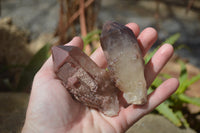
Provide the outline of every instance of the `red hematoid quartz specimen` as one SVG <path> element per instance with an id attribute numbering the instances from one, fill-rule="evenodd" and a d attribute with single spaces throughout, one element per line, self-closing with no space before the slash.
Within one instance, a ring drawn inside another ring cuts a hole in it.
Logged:
<path id="1" fill-rule="evenodd" d="M 109 116 L 114 116 L 118 114 L 119 110 L 119 102 L 118 97 L 120 90 L 123 92 L 123 96 L 127 103 L 132 104 L 144 104 L 147 98 L 146 89 L 146 82 L 144 76 L 144 63 L 139 46 L 138 45 L 137 40 L 131 30 L 125 26 L 122 25 L 115 22 L 108 22 L 104 25 L 100 40 L 103 50 L 108 62 L 108 72 L 104 69 L 100 68 L 83 52 L 79 48 L 72 46 L 56 46 L 52 47 L 52 52 L 54 65 L 54 69 L 59 79 L 62 81 L 63 85 L 74 98 L 80 102 L 92 108 L 98 109 L 100 111 Z"/>
<path id="2" fill-rule="evenodd" d="M 111 116 L 117 115 L 119 111 L 119 107 L 118 94 L 119 90 L 115 87 L 113 82 L 110 80 L 110 76 L 108 74 L 105 70 L 100 68 L 83 52 L 78 48 L 73 46 L 55 46 L 53 47 L 52 48 L 52 52 L 54 65 L 54 69 L 59 79 L 61 79 L 62 83 L 75 99 L 76 99 L 80 102 L 90 107 L 97 109 L 102 112 L 106 115 Z"/>

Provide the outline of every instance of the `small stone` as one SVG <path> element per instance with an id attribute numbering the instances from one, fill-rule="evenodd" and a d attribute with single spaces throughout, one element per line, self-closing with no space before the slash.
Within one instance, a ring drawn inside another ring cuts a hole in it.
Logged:
<path id="1" fill-rule="evenodd" d="M 98 109 L 100 111 L 109 116 L 114 116 L 118 114 L 119 110 L 118 92 L 119 92 L 118 88 L 115 87 L 113 82 L 110 79 L 110 77 L 106 71 L 106 70 L 100 68 L 82 51 L 78 48 L 73 46 L 56 46 L 52 47 L 52 52 L 54 65 L 54 69 L 58 77 L 62 82 L 63 84 L 73 97 L 80 102 L 92 108 Z"/>
<path id="2" fill-rule="evenodd" d="M 115 83 L 118 88 L 123 92 L 123 96 L 127 102 L 127 103 L 132 104 L 145 104 L 147 100 L 147 94 L 146 83 L 144 75 L 144 62 L 139 45 L 138 46 L 137 40 L 132 31 L 132 30 L 125 26 L 115 22 L 106 22 L 108 23 L 104 24 L 100 40 L 101 41 L 101 45 L 108 63 L 108 68 L 111 78 Z"/>

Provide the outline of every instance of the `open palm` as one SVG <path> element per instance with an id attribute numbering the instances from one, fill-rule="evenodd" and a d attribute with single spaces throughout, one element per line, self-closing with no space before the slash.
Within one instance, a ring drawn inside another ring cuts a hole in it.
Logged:
<path id="1" fill-rule="evenodd" d="M 141 106 L 131 105 L 125 108 L 123 107 L 121 108 L 118 116 L 112 117 L 108 117 L 93 109 L 87 107 L 74 100 L 64 87 L 62 85 L 60 80 L 56 76 L 54 72 L 53 67 L 52 57 L 50 57 L 38 72 L 35 76 L 33 83 L 29 104 L 27 111 L 25 123 L 22 132 L 38 132 L 36 133 L 43 132 L 51 133 L 55 132 L 61 133 L 66 132 L 79 133 L 83 132 L 90 133 L 96 133 L 100 132 L 107 133 L 112 133 L 125 132 L 129 127 L 146 114 L 153 110 L 157 106 L 165 100 L 175 91 L 178 86 L 178 80 L 173 78 L 166 81 L 162 84 L 153 92 L 148 96 L 148 100 L 147 104 Z M 145 67 L 145 76 L 147 83 L 148 88 L 151 83 L 152 83 L 156 76 L 160 71 L 172 55 L 173 53 L 173 49 L 171 45 L 165 44 L 160 48 Z M 147 28 L 140 33 L 138 25 L 134 23 L 130 23 L 125 26 L 130 28 L 134 33 L 137 37 L 141 49 L 144 56 L 156 40 L 157 38 L 157 32 L 152 28 Z M 95 61 L 98 66 L 105 68 L 106 66 L 106 60 L 100 47 L 91 55 L 92 60 Z M 75 37 L 72 41 L 65 45 L 71 45 L 76 46 L 82 49 L 83 47 L 83 42 L 79 37 Z"/>

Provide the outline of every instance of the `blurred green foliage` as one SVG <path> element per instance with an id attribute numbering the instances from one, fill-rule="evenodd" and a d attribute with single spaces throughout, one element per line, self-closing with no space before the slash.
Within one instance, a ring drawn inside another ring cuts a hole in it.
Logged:
<path id="1" fill-rule="evenodd" d="M 99 35 L 101 32 L 101 30 L 97 29 L 95 30 L 94 30 L 90 32 L 84 37 L 82 38 L 84 43 L 84 45 L 83 52 L 85 50 L 85 46 L 89 44 L 93 41 L 95 40 L 99 40 Z"/>
<path id="2" fill-rule="evenodd" d="M 185 103 L 190 103 L 196 105 L 200 107 L 200 98 L 189 97 L 183 93 L 187 90 L 189 86 L 199 80 L 200 80 L 200 74 L 199 74 L 195 76 L 190 79 L 188 79 L 188 75 L 185 63 L 183 61 L 179 60 L 178 63 L 179 63 L 181 67 L 181 71 L 179 76 L 179 80 L 180 84 L 177 90 L 174 94 L 171 95 L 171 97 L 157 107 L 156 110 L 161 114 L 168 119 L 177 126 L 181 126 L 184 125 L 185 127 L 189 127 L 189 125 L 187 121 L 184 117 L 182 110 L 184 102 Z M 177 33 L 166 39 L 166 41 L 159 46 L 152 52 L 146 57 L 145 62 L 147 63 L 152 57 L 160 46 L 165 43 L 168 43 L 172 45 L 179 39 L 180 35 L 181 34 Z M 163 76 L 166 79 L 171 78 L 171 75 L 165 74 L 159 74 L 154 81 L 150 87 L 148 91 L 148 93 L 150 93 L 154 91 L 158 86 L 162 84 L 163 80 Z"/>

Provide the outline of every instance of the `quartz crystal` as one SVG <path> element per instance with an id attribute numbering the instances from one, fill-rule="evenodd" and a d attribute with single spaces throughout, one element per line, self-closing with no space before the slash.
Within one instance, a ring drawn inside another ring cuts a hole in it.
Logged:
<path id="1" fill-rule="evenodd" d="M 108 63 L 108 70 L 110 74 L 111 78 L 115 83 L 118 88 L 123 92 L 123 96 L 127 103 L 132 104 L 142 104 L 146 103 L 147 99 L 147 94 L 146 83 L 144 75 L 144 63 L 140 48 L 137 42 L 137 40 L 132 31 L 132 30 L 125 26 L 115 22 L 108 22 L 104 24 L 100 40 L 101 41 L 101 45 Z"/>
<path id="2" fill-rule="evenodd" d="M 119 104 L 118 97 L 119 89 L 115 87 L 114 83 L 110 80 L 110 75 L 105 71 L 107 70 L 99 68 L 87 55 L 78 48 L 73 46 L 55 46 L 53 47 L 52 48 L 52 52 L 54 65 L 54 69 L 58 77 L 62 82 L 64 86 L 75 99 L 84 104 L 92 108 L 98 109 L 98 110 L 102 112 L 106 115 L 111 116 L 117 115 L 119 111 Z"/>

